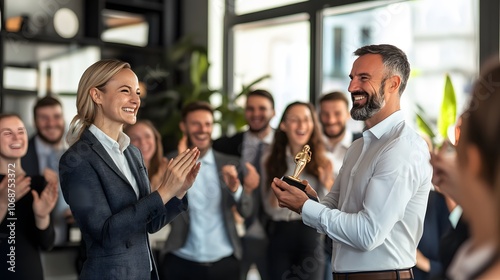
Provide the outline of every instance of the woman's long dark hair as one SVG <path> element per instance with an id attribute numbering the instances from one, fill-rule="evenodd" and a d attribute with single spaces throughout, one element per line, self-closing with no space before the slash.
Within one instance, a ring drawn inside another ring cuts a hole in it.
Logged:
<path id="1" fill-rule="evenodd" d="M 280 121 L 280 124 L 284 122 L 291 108 L 295 106 L 306 106 L 310 111 L 313 121 L 313 131 L 310 138 L 307 143 L 311 147 L 312 156 L 311 161 L 306 165 L 305 170 L 308 173 L 318 178 L 319 176 L 319 172 L 318 167 L 326 165 L 328 160 L 325 155 L 326 150 L 324 142 L 323 142 L 318 120 L 314 107 L 311 103 L 299 102 L 293 102 L 287 106 Z M 289 143 L 289 140 L 285 132 L 281 130 L 279 126 L 275 131 L 274 139 L 270 149 L 269 158 L 264 162 L 264 166 L 268 178 L 265 178 L 266 186 L 269 190 L 273 177 L 281 178 L 285 173 L 287 169 L 286 150 Z"/>

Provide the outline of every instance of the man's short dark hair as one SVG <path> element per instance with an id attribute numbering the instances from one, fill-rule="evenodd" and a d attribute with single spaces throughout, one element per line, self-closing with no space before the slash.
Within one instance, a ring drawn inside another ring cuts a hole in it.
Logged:
<path id="1" fill-rule="evenodd" d="M 36 111 L 40 108 L 45 107 L 58 106 L 62 107 L 62 105 L 60 101 L 56 98 L 52 96 L 45 96 L 45 97 L 38 99 L 33 109 L 33 115 L 36 119 Z"/>
<path id="2" fill-rule="evenodd" d="M 208 102 L 202 101 L 194 101 L 189 103 L 184 106 L 181 112 L 182 121 L 184 122 L 185 121 L 188 114 L 192 112 L 200 110 L 204 110 L 209 112 L 213 115 L 214 111 L 212 107 Z"/>
<path id="3" fill-rule="evenodd" d="M 346 105 L 347 108 L 349 106 L 349 102 L 345 94 L 341 92 L 337 91 L 332 91 L 334 92 L 327 93 L 321 96 L 319 100 L 319 104 L 326 101 L 343 101 Z"/>
<path id="4" fill-rule="evenodd" d="M 386 71 L 384 79 L 391 75 L 398 75 L 401 79 L 401 83 L 399 89 L 399 95 L 401 96 L 407 84 L 410 72 L 410 65 L 407 58 L 406 54 L 401 50 L 393 45 L 385 44 L 378 45 L 368 45 L 360 48 L 355 51 L 354 55 L 358 56 L 362 56 L 368 54 L 376 54 L 381 55 L 384 66 Z"/>
<path id="5" fill-rule="evenodd" d="M 257 89 L 252 91 L 251 91 L 247 94 L 247 98 L 253 96 L 258 96 L 266 98 L 271 102 L 272 106 L 273 110 L 274 109 L 275 103 L 274 104 L 274 99 L 271 93 L 265 90 L 261 89 Z"/>

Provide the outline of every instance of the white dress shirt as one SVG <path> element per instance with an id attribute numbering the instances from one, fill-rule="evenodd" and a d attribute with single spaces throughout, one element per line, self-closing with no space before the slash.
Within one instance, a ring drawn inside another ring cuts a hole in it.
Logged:
<path id="1" fill-rule="evenodd" d="M 262 173 L 261 159 L 271 145 L 274 138 L 274 129 L 271 130 L 264 138 L 260 139 L 256 134 L 249 131 L 244 132 L 242 146 L 243 148 L 242 153 L 241 164 L 243 165 L 247 162 L 253 164 L 259 174 Z M 260 239 L 266 238 L 266 232 L 263 226 L 257 216 L 261 203 L 261 190 L 260 188 L 253 191 L 257 194 L 253 195 L 253 216 L 254 214 L 253 221 L 249 227 L 245 229 L 245 233 L 244 236 Z M 260 145 L 260 151 L 258 150 Z"/>
<path id="2" fill-rule="evenodd" d="M 255 157 L 259 155 L 256 151 L 258 150 L 258 146 L 262 143 L 265 145 L 260 155 L 262 157 L 266 150 L 271 145 L 274 138 L 274 129 L 266 135 L 263 139 L 258 138 L 255 134 L 248 131 L 244 132 L 243 139 L 242 148 L 243 146 L 242 155 L 242 163 L 249 162 L 253 164 L 260 161 L 260 159 L 255 159 Z"/>
<path id="3" fill-rule="evenodd" d="M 96 126 L 92 124 L 89 129 L 99 141 L 117 166 L 120 170 L 125 176 L 128 180 L 136 194 L 137 198 L 139 198 L 139 188 L 136 181 L 135 177 L 132 175 L 130 167 L 123 152 L 129 146 L 130 142 L 130 138 L 124 133 L 120 132 L 117 141 L 116 141 L 107 135 L 101 130 Z"/>
<path id="4" fill-rule="evenodd" d="M 375 126 L 363 132 L 363 139 L 354 142 L 348 151 L 340 173 L 331 190 L 321 203 L 309 200 L 303 205 L 302 216 L 304 223 L 333 238 L 332 267 L 334 272 L 347 272 L 374 271 L 410 268 L 416 264 L 416 249 L 422 234 L 428 196 L 431 186 L 431 178 L 432 170 L 430 165 L 428 148 L 424 140 L 404 122 L 402 111 L 397 111 Z"/>

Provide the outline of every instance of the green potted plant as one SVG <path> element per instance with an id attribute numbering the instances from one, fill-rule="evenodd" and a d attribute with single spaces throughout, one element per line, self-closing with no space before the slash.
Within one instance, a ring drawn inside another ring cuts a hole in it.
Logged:
<path id="1" fill-rule="evenodd" d="M 430 138 L 434 147 L 441 145 L 445 139 L 449 139 L 449 128 L 453 126 L 456 122 L 457 104 L 455 91 L 449 74 L 446 74 L 445 79 L 445 84 L 441 106 L 437 122 L 437 125 L 435 125 L 427 119 L 425 112 L 422 107 L 417 105 L 418 111 L 416 115 L 417 126 L 422 133 Z"/>
<path id="2" fill-rule="evenodd" d="M 215 122 L 221 126 L 221 133 L 225 135 L 232 130 L 239 131 L 245 126 L 244 109 L 236 102 L 248 93 L 254 85 L 269 77 L 269 74 L 259 78 L 247 85 L 243 86 L 240 92 L 233 94 L 229 94 L 220 89 L 210 89 L 206 78 L 210 65 L 205 47 L 193 44 L 189 37 L 182 39 L 171 48 L 166 54 L 164 61 L 156 68 L 141 69 L 138 73 L 142 80 L 153 81 L 154 87 L 162 88 L 147 95 L 143 101 L 144 105 L 141 111 L 140 118 L 150 119 L 156 126 L 162 136 L 166 152 L 175 149 L 178 141 L 183 135 L 178 126 L 181 119 L 181 110 L 184 105 L 195 100 L 200 100 L 210 102 L 213 95 L 220 95 L 221 104 L 214 108 L 216 118 Z"/>

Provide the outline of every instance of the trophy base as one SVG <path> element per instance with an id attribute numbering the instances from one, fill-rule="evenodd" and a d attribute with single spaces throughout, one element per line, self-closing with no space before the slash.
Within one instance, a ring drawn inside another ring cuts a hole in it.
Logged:
<path id="1" fill-rule="evenodd" d="M 283 176 L 281 179 L 290 185 L 296 187 L 305 192 L 306 187 L 303 183 L 296 179 L 290 176 Z"/>
<path id="2" fill-rule="evenodd" d="M 310 195 L 305 191 L 306 187 L 302 182 L 290 176 L 284 176 L 280 179 L 282 180 L 288 184 L 297 188 L 301 190 L 311 199 L 315 201 L 318 201 L 318 198 L 314 197 Z"/>

